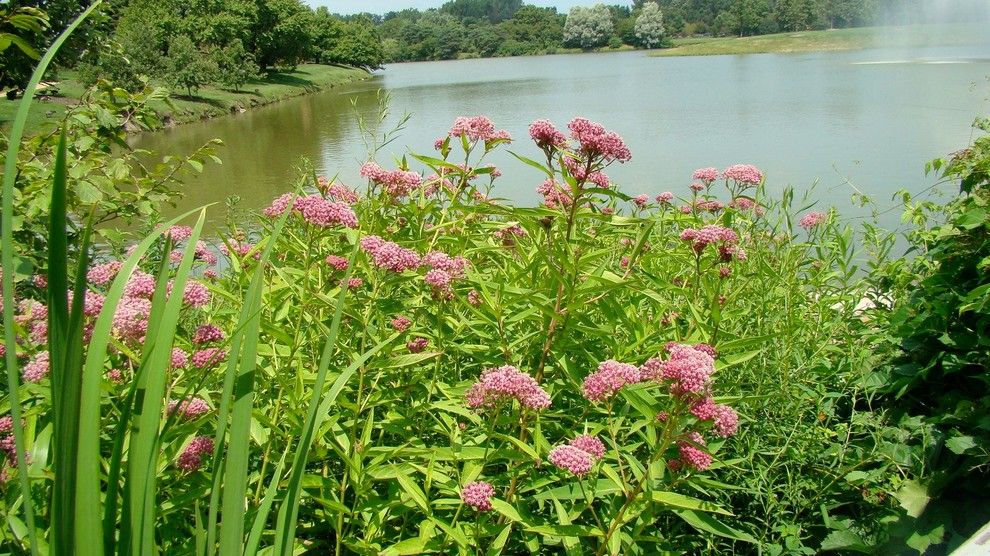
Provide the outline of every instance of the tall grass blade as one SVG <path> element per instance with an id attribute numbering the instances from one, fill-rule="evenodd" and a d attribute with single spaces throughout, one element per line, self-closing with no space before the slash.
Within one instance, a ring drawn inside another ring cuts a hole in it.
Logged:
<path id="1" fill-rule="evenodd" d="M 305 423 L 293 461 L 285 496 L 279 511 L 276 529 L 276 540 L 274 554 L 288 556 L 292 554 L 295 537 L 296 523 L 303 479 L 310 446 L 317 426 L 318 412 L 329 368 L 336 344 L 348 289 L 346 285 L 351 275 L 359 246 L 359 241 L 355 240 L 347 271 L 343 279 L 330 331 L 322 352 L 320 364 L 314 385 Z"/>
<path id="2" fill-rule="evenodd" d="M 192 210 L 164 224 L 139 242 L 132 253 L 123 263 L 106 296 L 103 307 L 94 325 L 85 360 L 81 380 L 78 451 L 76 468 L 75 533 L 75 546 L 80 554 L 104 555 L 101 491 L 100 422 L 100 404 L 102 373 L 110 342 L 110 335 L 114 314 L 123 294 L 125 285 L 137 267 L 138 263 L 151 246 L 169 227 L 197 211 Z"/>
<path id="3" fill-rule="evenodd" d="M 137 384 L 128 452 L 128 484 L 129 494 L 127 498 L 129 522 L 121 524 L 129 530 L 132 554 L 158 554 L 154 538 L 156 509 L 155 498 L 158 474 L 156 470 L 160 451 L 160 432 L 169 364 L 173 342 L 183 303 L 183 294 L 194 259 L 196 243 L 199 239 L 207 212 L 203 209 L 192 232 L 173 280 L 171 296 L 167 296 L 168 276 L 168 264 L 163 261 L 153 301 L 141 363 L 134 378 Z"/>
<path id="4" fill-rule="evenodd" d="M 53 43 L 35 69 L 26 87 L 11 129 L 2 182 L 2 209 L 0 213 L 0 260 L 4 272 L 2 277 L 3 317 L 5 336 L 5 345 L 9 347 L 6 354 L 8 390 L 10 394 L 17 465 L 19 470 L 18 477 L 22 495 L 29 544 L 33 555 L 38 555 L 38 542 L 34 525 L 34 511 L 30 493 L 30 481 L 26 471 L 23 428 L 21 422 L 18 367 L 16 357 L 16 338 L 13 322 L 14 313 L 13 294 L 14 262 L 12 228 L 13 220 L 13 194 L 16 177 L 18 156 L 28 114 L 38 85 L 51 62 L 66 40 L 103 0 L 97 0 L 70 24 L 67 28 Z"/>
<path id="5" fill-rule="evenodd" d="M 253 407 L 253 391 L 264 276 L 264 272 L 277 239 L 281 234 L 288 216 L 287 210 L 277 222 L 252 277 L 231 343 L 231 350 L 224 379 L 222 396 L 218 410 L 218 420 L 212 469 L 213 476 L 207 527 L 207 554 L 214 554 L 218 535 L 217 524 L 222 491 L 224 519 L 219 532 L 222 554 L 241 553 L 243 547 L 244 511 L 247 477 L 251 412 Z M 230 443 L 224 450 L 229 416 L 231 420 Z"/>
<path id="6" fill-rule="evenodd" d="M 291 443 L 288 443 L 277 465 L 258 510 L 248 537 L 244 554 L 246 556 L 256 556 L 258 552 L 259 544 L 267 522 L 269 514 L 274 502 L 275 494 L 281 481 L 281 477 L 284 470 L 286 459 L 291 448 Z"/>

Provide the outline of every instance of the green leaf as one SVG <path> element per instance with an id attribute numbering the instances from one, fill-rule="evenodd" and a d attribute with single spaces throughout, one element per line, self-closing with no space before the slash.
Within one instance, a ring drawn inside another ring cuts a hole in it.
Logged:
<path id="1" fill-rule="evenodd" d="M 400 486 L 420 508 L 429 514 L 431 512 L 429 502 L 423 490 L 406 474 L 401 472 L 396 474 L 396 479 Z"/>
<path id="2" fill-rule="evenodd" d="M 969 450 L 977 447 L 978 445 L 975 439 L 970 436 L 955 436 L 946 441 L 946 447 L 954 453 L 960 455 L 964 454 Z"/>
<path id="3" fill-rule="evenodd" d="M 419 555 L 425 553 L 429 539 L 425 539 L 418 537 L 414 537 L 399 542 L 389 547 L 380 553 L 383 556 L 396 556 Z"/>
<path id="4" fill-rule="evenodd" d="M 921 516 L 931 499 L 926 486 L 916 481 L 910 480 L 905 482 L 899 490 L 894 495 L 902 508 L 906 511 L 909 516 L 916 518 Z"/>
<path id="5" fill-rule="evenodd" d="M 525 525 L 525 521 L 515 507 L 500 499 L 492 499 L 491 503 L 494 510 L 505 517 L 514 522 L 521 523 Z"/>
<path id="6" fill-rule="evenodd" d="M 684 510 L 674 510 L 674 513 L 690 525 L 699 531 L 706 532 L 730 539 L 748 543 L 757 544 L 758 542 L 755 538 L 748 534 L 737 530 L 725 524 L 708 514 L 686 509 Z"/>
<path id="7" fill-rule="evenodd" d="M 714 513 L 728 516 L 732 516 L 732 513 L 712 503 L 674 492 L 660 491 L 655 491 L 651 493 L 651 501 L 668 507 Z"/>

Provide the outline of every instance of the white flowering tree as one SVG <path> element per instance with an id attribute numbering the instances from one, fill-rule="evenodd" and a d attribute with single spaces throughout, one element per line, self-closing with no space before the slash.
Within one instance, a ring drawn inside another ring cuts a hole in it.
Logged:
<path id="1" fill-rule="evenodd" d="M 644 5 L 640 14 L 637 18 L 635 24 L 635 34 L 641 45 L 649 49 L 655 48 L 661 45 L 664 33 L 663 16 L 660 8 L 658 4 L 654 2 L 647 2 Z"/>
<path id="2" fill-rule="evenodd" d="M 565 45 L 585 49 L 590 49 L 603 46 L 607 43 L 613 31 L 613 24 L 610 10 L 602 3 L 589 8 L 581 7 L 575 7 L 570 10 L 563 31 Z"/>

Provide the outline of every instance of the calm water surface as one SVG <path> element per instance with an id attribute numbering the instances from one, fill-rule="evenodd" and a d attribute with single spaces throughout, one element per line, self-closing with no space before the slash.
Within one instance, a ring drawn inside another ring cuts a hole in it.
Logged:
<path id="1" fill-rule="evenodd" d="M 902 188 L 921 193 L 935 181 L 923 173 L 924 162 L 965 146 L 972 137 L 971 124 L 977 116 L 990 114 L 990 41 L 981 46 L 884 49 L 830 53 L 658 58 L 635 52 L 494 59 L 392 65 L 368 81 L 224 118 L 136 137 L 135 145 L 161 154 L 189 152 L 214 137 L 224 140 L 223 165 L 214 165 L 188 183 L 180 210 L 239 195 L 242 208 L 259 208 L 292 186 L 303 157 L 325 175 L 337 175 L 347 184 L 361 184 L 357 171 L 367 154 L 357 123 L 358 114 L 373 120 L 377 110 L 376 92 L 381 88 L 391 93 L 393 113 L 385 125 L 393 125 L 404 112 L 412 115 L 409 127 L 378 158 L 383 164 L 408 152 L 431 153 L 433 141 L 460 115 L 486 114 L 518 140 L 511 149 L 536 158 L 539 152 L 528 140 L 527 127 L 534 119 L 549 118 L 563 128 L 573 116 L 585 116 L 623 134 L 633 154 L 633 160 L 607 172 L 625 193 L 685 192 L 694 168 L 746 162 L 764 168 L 772 192 L 789 185 L 810 193 L 823 206 L 835 205 L 846 215 L 864 214 L 848 200 L 856 187 L 889 207 L 892 193 Z M 525 204 L 536 204 L 541 174 L 503 153 L 490 159 L 504 171 L 494 194 Z M 898 215 L 890 211 L 883 223 L 896 226 Z M 223 219 L 223 209 L 213 210 L 214 223 Z"/>

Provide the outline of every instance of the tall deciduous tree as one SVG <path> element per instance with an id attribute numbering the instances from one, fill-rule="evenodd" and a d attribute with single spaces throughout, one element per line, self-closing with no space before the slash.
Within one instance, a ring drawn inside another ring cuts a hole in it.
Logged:
<path id="1" fill-rule="evenodd" d="M 565 45 L 586 49 L 590 49 L 603 46 L 608 42 L 613 30 L 613 23 L 610 9 L 601 3 L 589 8 L 575 7 L 570 10 L 563 31 Z"/>
<path id="2" fill-rule="evenodd" d="M 650 49 L 655 48 L 660 46 L 662 42 L 664 33 L 663 16 L 659 5 L 654 2 L 647 2 L 643 7 L 635 22 L 635 35 L 641 45 L 646 48 Z"/>

